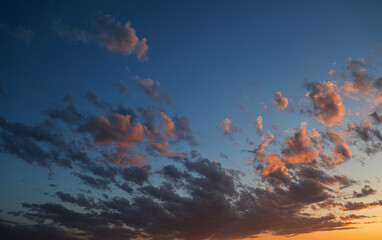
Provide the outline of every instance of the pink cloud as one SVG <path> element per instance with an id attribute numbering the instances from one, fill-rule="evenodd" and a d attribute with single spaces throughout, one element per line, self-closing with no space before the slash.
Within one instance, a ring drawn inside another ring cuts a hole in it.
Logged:
<path id="1" fill-rule="evenodd" d="M 226 117 L 223 121 L 222 119 L 221 126 L 225 131 L 225 132 L 229 133 L 231 128 L 231 120 L 227 118 Z"/>
<path id="2" fill-rule="evenodd" d="M 273 100 L 276 107 L 279 111 L 281 111 L 285 109 L 286 107 L 287 109 L 288 104 L 288 100 L 287 98 L 283 96 L 281 92 L 275 92 L 273 95 Z"/>
<path id="3" fill-rule="evenodd" d="M 334 125 L 339 124 L 344 114 L 344 109 L 341 96 L 338 93 L 337 87 L 335 83 L 329 81 L 325 82 L 317 82 L 308 84 L 308 88 L 310 91 L 307 95 L 309 96 L 313 104 L 313 110 L 317 121 L 321 123 L 330 127 Z"/>
<path id="4" fill-rule="evenodd" d="M 256 120 L 255 124 L 255 128 L 256 128 L 258 134 L 261 135 L 262 135 L 263 129 L 262 118 L 260 115 Z"/>
<path id="5" fill-rule="evenodd" d="M 174 138 L 176 138 L 177 137 L 175 133 L 174 134 L 175 129 L 175 125 L 173 121 L 167 116 L 162 112 L 160 112 L 160 116 L 161 118 L 164 122 L 164 127 L 167 137 Z"/>

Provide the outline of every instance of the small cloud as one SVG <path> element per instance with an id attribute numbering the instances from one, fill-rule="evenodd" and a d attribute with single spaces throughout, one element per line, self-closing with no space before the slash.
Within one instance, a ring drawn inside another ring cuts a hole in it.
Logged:
<path id="1" fill-rule="evenodd" d="M 256 119 L 255 126 L 257 134 L 261 136 L 263 134 L 263 130 L 262 117 L 260 116 Z"/>
<path id="2" fill-rule="evenodd" d="M 221 124 L 220 124 L 223 129 L 224 129 L 223 137 L 225 136 L 229 136 L 232 140 L 232 135 L 236 132 L 240 132 L 240 129 L 236 128 L 237 127 L 232 126 L 232 121 L 230 119 L 226 118 L 223 120 L 222 120 Z"/>
<path id="3" fill-rule="evenodd" d="M 268 105 L 266 103 L 262 102 L 260 103 L 264 109 L 268 109 Z"/>
<path id="4" fill-rule="evenodd" d="M 160 93 L 161 91 L 161 86 L 159 81 L 155 81 L 150 78 L 142 78 L 136 77 L 138 81 L 138 85 L 142 88 L 146 96 L 147 96 L 158 101 L 161 99 Z"/>
<path id="5" fill-rule="evenodd" d="M 225 131 L 226 132 L 230 132 L 231 126 L 231 120 L 227 118 L 226 117 L 223 121 L 222 119 L 221 125 L 222 127 Z"/>
<path id="6" fill-rule="evenodd" d="M 287 109 L 288 104 L 288 100 L 285 96 L 284 98 L 281 92 L 275 92 L 273 95 L 273 100 L 276 107 L 279 111 L 281 111 L 285 109 L 286 107 Z"/>
<path id="7" fill-rule="evenodd" d="M 147 60 L 147 55 L 148 47 L 146 38 L 138 39 L 135 29 L 131 27 L 131 23 L 129 22 L 122 24 L 114 18 L 109 15 L 98 15 L 93 21 L 96 31 L 95 33 L 68 25 L 59 20 L 54 21 L 52 25 L 54 31 L 59 35 L 66 38 L 70 42 L 80 42 L 87 43 L 94 42 L 106 48 L 111 51 L 120 52 L 128 55 L 135 54 L 139 60 Z"/>
<path id="8" fill-rule="evenodd" d="M 374 195 L 377 191 L 369 186 L 370 185 L 365 185 L 361 190 L 361 192 L 359 192 L 353 191 L 353 196 L 354 198 L 358 198 L 365 197 L 370 195 Z"/>
<path id="9" fill-rule="evenodd" d="M 242 111 L 246 112 L 248 109 L 242 105 L 241 104 L 237 104 L 237 105 Z"/>

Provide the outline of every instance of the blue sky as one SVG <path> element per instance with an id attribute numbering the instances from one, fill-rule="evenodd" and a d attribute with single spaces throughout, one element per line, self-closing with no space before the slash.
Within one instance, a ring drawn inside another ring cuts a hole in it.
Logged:
<path id="1" fill-rule="evenodd" d="M 209 177 L 197 167 L 205 157 L 211 164 L 217 161 L 223 166 L 213 170 L 235 169 L 246 174 L 241 176 L 242 183 L 248 186 L 277 188 L 274 181 L 267 179 L 263 170 L 275 166 L 261 154 L 253 155 L 257 146 L 266 140 L 268 130 L 275 136 L 268 147 L 268 152 L 280 154 L 279 171 L 296 174 L 293 184 L 302 183 L 298 169 L 308 166 L 334 175 L 340 173 L 354 178 L 358 185 L 351 186 L 348 194 L 360 189 L 367 176 L 372 189 L 382 190 L 378 182 L 378 171 L 382 166 L 377 160 L 380 156 L 378 135 L 370 135 L 370 139 L 362 138 L 360 127 L 372 121 L 370 113 L 380 114 L 381 106 L 377 99 L 380 89 L 378 82 L 381 76 L 382 3 L 378 1 L 117 1 L 110 3 L 103 1 L 37 1 L 1 1 L 0 6 L 0 101 L 1 131 L 0 190 L 8 193 L 0 198 L 2 224 L 23 221 L 10 213 L 25 210 L 22 204 L 61 203 L 69 209 L 80 209 L 77 203 L 65 201 L 58 192 L 83 194 L 90 198 L 102 198 L 105 189 L 94 188 L 79 176 L 84 173 L 102 180 L 102 176 L 69 158 L 72 168 L 64 167 L 57 160 L 69 153 L 64 148 L 55 159 L 49 152 L 60 144 L 39 139 L 46 132 L 34 126 L 45 123 L 51 130 L 48 135 L 56 132 L 65 144 L 85 154 L 101 168 L 118 172 L 139 165 L 129 160 L 126 166 L 116 166 L 109 156 L 120 151 L 125 158 L 140 153 L 149 158 L 149 179 L 143 184 L 134 185 L 134 191 L 126 193 L 118 185 L 124 175 L 115 174 L 119 180 L 104 179 L 110 187 L 106 194 L 115 197 L 124 196 L 132 202 L 147 186 L 158 187 L 169 179 L 162 175 L 166 165 L 176 166 L 194 176 Z M 325 141 L 349 146 L 352 157 L 341 156 L 343 161 L 334 168 L 324 168 L 320 161 L 324 162 L 322 154 L 332 152 L 330 144 L 315 146 L 320 155 L 302 163 L 289 158 L 286 152 L 291 151 L 287 138 L 306 128 L 312 146 L 315 140 L 313 129 L 318 131 Z M 51 109 L 61 111 L 69 94 L 84 122 L 66 122 L 49 114 Z M 245 232 L 241 237 L 234 231 L 227 233 L 228 238 L 247 237 L 268 231 L 278 235 L 300 233 L 297 226 L 295 232 L 272 226 Z M 316 87 L 322 91 L 317 94 L 332 101 L 337 95 L 342 100 L 338 110 L 326 109 L 330 104 L 323 107 L 313 95 Z M 38 155 L 28 156 L 27 146 L 30 140 L 41 148 L 51 165 L 45 167 Z M 212 227 L 198 237 L 178 229 L 179 238 L 197 239 L 220 236 Z M 174 236 L 174 228 L 160 235 L 142 227 L 139 234 L 128 236 L 135 238 L 146 236 L 156 238 Z M 143 109 L 155 111 L 157 130 L 151 129 L 144 118 Z M 286 109 L 276 110 L 274 92 L 280 92 L 288 102 Z M 118 121 L 128 124 L 127 136 L 120 136 Z M 191 189 L 172 182 L 178 194 L 186 194 Z M 258 135 L 254 123 L 260 115 L 263 120 L 262 133 Z M 337 194 L 338 206 L 344 207 L 347 194 Z M 163 144 L 172 154 L 163 154 L 154 144 Z M 51 219 L 56 230 L 69 226 Z M 369 134 L 380 132 L 380 125 L 373 123 Z M 133 134 L 142 124 L 143 140 Z M 231 121 L 230 128 L 225 130 L 221 123 L 225 118 Z M 169 129 L 161 112 L 170 119 L 174 129 Z M 202 157 L 192 160 L 191 150 L 197 150 Z M 129 113 L 118 111 L 118 105 L 131 109 Z M 367 90 L 358 88 L 357 81 L 367 84 Z M 333 140 L 331 131 L 340 135 L 342 140 Z M 122 83 L 129 93 L 127 95 L 118 90 Z M 333 96 L 328 86 L 326 80 L 334 84 Z M 174 160 L 182 154 L 188 154 L 184 161 Z M 287 184 L 281 188 L 290 192 L 293 186 Z M 84 227 L 83 231 L 92 236 L 96 233 Z M 183 115 L 188 122 L 183 125 L 178 121 Z M 360 80 L 357 76 L 367 71 L 367 77 Z M 379 191 L 369 202 L 378 201 Z M 106 120 L 110 129 L 100 127 Z M 143 82 L 149 79 L 153 81 L 151 86 Z M 376 149 L 372 155 L 364 149 Z M 305 208 L 301 208 L 294 216 L 302 213 Z M 165 103 L 168 96 L 172 100 L 170 104 Z M 91 146 L 86 150 L 87 139 Z M 289 167 L 291 162 L 299 167 Z M 321 201 L 308 203 L 319 205 Z M 318 227 L 311 232 L 323 230 Z M 155 141 L 149 138 L 154 133 Z"/>

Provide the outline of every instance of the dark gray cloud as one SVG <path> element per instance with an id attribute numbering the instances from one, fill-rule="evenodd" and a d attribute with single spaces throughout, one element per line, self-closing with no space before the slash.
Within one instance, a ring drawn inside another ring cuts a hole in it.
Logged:
<path id="1" fill-rule="evenodd" d="M 374 111 L 371 115 L 372 119 L 374 120 L 376 124 L 378 124 L 382 123 L 382 115 L 378 115 L 378 113 Z"/>
<path id="2" fill-rule="evenodd" d="M 57 104 L 48 108 L 46 112 L 49 117 L 55 120 L 60 120 L 67 124 L 72 125 L 79 125 L 83 123 L 85 121 L 86 117 L 83 113 L 78 112 L 76 105 L 72 96 L 70 95 L 66 95 L 59 104 Z"/>
<path id="3" fill-rule="evenodd" d="M 82 183 L 96 189 L 101 190 L 110 190 L 110 185 L 109 187 L 110 181 L 100 178 L 95 178 L 95 177 L 83 174 L 76 173 L 75 175 L 82 181 Z"/>
<path id="4" fill-rule="evenodd" d="M 369 202 L 371 203 L 357 202 L 351 202 L 349 201 L 345 203 L 342 209 L 344 211 L 352 211 L 365 209 L 380 206 L 382 206 L 382 200 L 378 200 L 380 201 Z"/>
<path id="5" fill-rule="evenodd" d="M 370 195 L 374 195 L 377 191 L 369 186 L 370 185 L 365 185 L 361 190 L 360 192 L 353 191 L 353 196 L 354 198 L 358 198 L 365 197 Z"/>
<path id="6" fill-rule="evenodd" d="M 354 220 L 362 219 L 367 218 L 372 218 L 376 216 L 357 215 L 355 214 L 351 214 L 349 215 L 340 216 L 341 220 L 345 221 Z"/>
<path id="7" fill-rule="evenodd" d="M 82 231 L 92 239 L 118 239 L 138 237 L 143 237 L 157 239 L 202 239 L 206 238 L 225 239 L 234 239 L 242 237 L 249 237 L 267 231 L 280 235 L 308 233 L 314 231 L 324 231 L 344 229 L 350 228 L 349 223 L 337 221 L 335 215 L 330 215 L 319 217 L 301 215 L 300 211 L 313 203 L 319 203 L 329 199 L 331 193 L 327 190 L 327 186 L 342 180 L 329 175 L 320 170 L 306 167 L 301 169 L 297 175 L 285 184 L 286 188 L 275 188 L 273 192 L 240 184 L 229 169 L 224 169 L 219 163 L 210 161 L 194 151 L 191 159 L 186 159 L 173 165 L 168 165 L 159 170 L 160 175 L 165 176 L 164 181 L 156 187 L 150 181 L 149 168 L 143 169 L 131 167 L 124 171 L 123 179 L 141 186 L 135 190 L 131 190 L 128 198 L 120 197 L 105 198 L 96 202 L 93 198 L 79 194 L 75 196 L 67 193 L 57 192 L 56 196 L 66 203 L 81 207 L 88 211 L 84 212 L 74 211 L 59 204 L 47 203 L 37 204 L 25 203 L 21 205 L 28 211 L 18 213 L 24 217 L 37 222 L 48 220 L 52 221 L 51 227 L 58 228 L 77 229 Z M 78 176 L 89 183 L 94 181 L 87 177 Z M 177 168 L 186 169 L 182 172 Z M 122 227 L 129 225 L 129 229 Z"/>
<path id="8" fill-rule="evenodd" d="M 163 113 L 152 108 L 137 108 L 137 115 L 133 118 L 128 109 L 121 106 L 116 107 L 90 92 L 87 97 L 92 104 L 102 109 L 109 109 L 104 117 L 78 110 L 73 99 L 68 95 L 58 104 L 48 108 L 46 121 L 33 125 L 11 122 L 0 117 L 1 141 L 1 152 L 15 155 L 26 161 L 47 167 L 56 166 L 70 168 L 83 190 L 82 193 L 57 191 L 54 196 L 55 203 L 25 203 L 21 205 L 23 210 L 15 213 L 11 216 L 27 218 L 35 223 L 29 226 L 14 225 L 6 231 L 29 231 L 31 238 L 49 239 L 49 235 L 39 228 L 43 223 L 51 233 L 65 231 L 61 236 L 71 239 L 87 237 L 94 240 L 145 238 L 152 239 L 233 239 L 249 237 L 260 233 L 269 232 L 279 235 L 299 234 L 317 231 L 326 231 L 344 229 L 351 227 L 350 223 L 340 221 L 333 215 L 314 216 L 302 214 L 305 209 L 314 205 L 325 209 L 330 205 L 339 206 L 332 186 L 344 189 L 356 182 L 343 175 L 331 175 L 323 171 L 317 163 L 308 161 L 284 163 L 287 171 L 276 170 L 259 180 L 269 188 L 255 186 L 241 180 L 241 174 L 238 170 L 224 168 L 221 163 L 204 158 L 196 151 L 181 156 L 173 154 L 168 156 L 172 163 L 156 169 L 149 165 L 120 165 L 110 160 L 119 148 L 127 149 L 132 142 L 143 142 L 137 148 L 153 143 L 163 143 L 166 132 L 154 134 L 158 129 L 157 120 L 167 119 L 167 130 L 171 130 L 174 140 L 169 142 L 185 141 L 192 146 L 194 140 L 189 117 L 176 115 L 172 118 L 173 124 Z M 289 143 L 284 146 L 284 155 L 293 157 L 299 155 L 303 160 L 313 154 L 301 156 L 317 143 L 303 130 L 289 138 Z M 328 135 L 329 141 L 340 142 L 334 134 Z M 142 133 L 145 140 L 141 140 L 135 133 Z M 122 190 L 125 194 L 115 197 L 115 193 Z M 255 169 L 257 175 L 260 169 Z M 132 130 L 139 125 L 139 129 Z"/>
<path id="9" fill-rule="evenodd" d="M 97 207 L 97 205 L 95 203 L 93 198 L 87 197 L 82 194 L 80 194 L 76 197 L 73 196 L 67 193 L 64 193 L 60 191 L 56 193 L 56 196 L 63 202 L 71 203 L 79 206 L 82 207 L 86 210 L 96 209 Z"/>
<path id="10" fill-rule="evenodd" d="M 14 222 L 10 222 L 0 221 L 0 231 L 3 239 L 14 239 L 37 240 L 46 240 L 50 239 L 63 240 L 80 240 L 81 235 L 76 235 L 63 230 L 53 225 L 41 224 L 28 225 L 20 224 Z"/>

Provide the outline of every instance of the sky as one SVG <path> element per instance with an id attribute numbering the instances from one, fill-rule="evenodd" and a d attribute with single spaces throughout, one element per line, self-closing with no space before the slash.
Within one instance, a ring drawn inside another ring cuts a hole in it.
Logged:
<path id="1" fill-rule="evenodd" d="M 103 1 L 4 1 L 0 3 L 0 233 L 3 239 L 111 240 L 128 239 L 183 240 L 220 239 L 382 239 L 382 215 L 382 1 Z"/>

